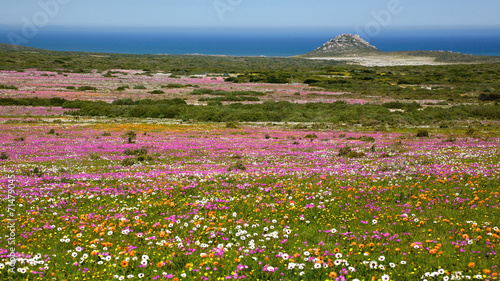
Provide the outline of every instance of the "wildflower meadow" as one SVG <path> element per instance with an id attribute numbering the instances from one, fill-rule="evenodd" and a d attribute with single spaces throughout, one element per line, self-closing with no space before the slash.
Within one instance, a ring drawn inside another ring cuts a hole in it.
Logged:
<path id="1" fill-rule="evenodd" d="M 16 119 L 0 124 L 2 206 L 0 248 L 0 279 L 5 280 L 305 280 L 449 280 L 472 279 L 497 280 L 500 262 L 497 252 L 500 241 L 499 197 L 500 187 L 500 138 L 496 135 L 457 133 L 452 140 L 439 130 L 426 137 L 417 137 L 412 130 L 374 131 L 316 130 L 258 124 L 229 126 L 204 123 L 185 124 L 151 121 L 64 117 L 60 111 L 49 111 L 58 116 L 51 119 Z"/>

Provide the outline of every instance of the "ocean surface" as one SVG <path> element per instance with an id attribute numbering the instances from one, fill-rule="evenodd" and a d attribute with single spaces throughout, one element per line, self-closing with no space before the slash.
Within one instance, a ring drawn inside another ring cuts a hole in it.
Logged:
<path id="1" fill-rule="evenodd" d="M 287 57 L 306 53 L 312 51 L 340 33 L 316 32 L 253 33 L 221 32 L 140 32 L 108 31 L 41 31 L 31 38 L 22 37 L 21 30 L 0 30 L 0 43 L 11 43 L 8 34 L 13 32 L 27 41 L 22 45 L 50 50 L 137 54 L 193 54 L 216 55 Z M 466 34 L 454 33 L 437 35 L 435 34 L 427 35 L 423 32 L 413 34 L 401 32 L 397 34 L 385 34 L 365 39 L 382 51 L 435 50 L 453 51 L 467 54 L 500 56 L 500 32 L 470 32 Z"/>

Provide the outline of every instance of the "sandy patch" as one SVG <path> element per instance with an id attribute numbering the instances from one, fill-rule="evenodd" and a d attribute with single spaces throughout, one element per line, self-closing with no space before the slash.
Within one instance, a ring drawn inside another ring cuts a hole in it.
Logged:
<path id="1" fill-rule="evenodd" d="M 394 66 L 417 65 L 446 65 L 451 63 L 435 62 L 435 58 L 431 57 L 414 57 L 402 56 L 380 55 L 375 56 L 370 56 L 348 57 L 322 57 L 308 58 L 315 60 L 328 60 L 343 61 L 349 64 L 354 65 L 358 65 L 371 67 L 378 66 Z"/>

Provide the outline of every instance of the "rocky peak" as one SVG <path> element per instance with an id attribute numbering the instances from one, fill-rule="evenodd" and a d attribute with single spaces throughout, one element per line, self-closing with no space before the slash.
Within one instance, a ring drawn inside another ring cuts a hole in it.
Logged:
<path id="1" fill-rule="evenodd" d="M 343 34 L 332 39 L 321 46 L 312 52 L 305 55 L 310 56 L 330 56 L 350 54 L 355 54 L 371 52 L 380 52 L 376 47 L 371 45 L 359 36 L 359 35 Z"/>

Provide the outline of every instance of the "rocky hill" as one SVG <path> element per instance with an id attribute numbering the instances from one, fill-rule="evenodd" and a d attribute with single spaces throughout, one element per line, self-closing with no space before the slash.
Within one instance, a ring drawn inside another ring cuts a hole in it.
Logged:
<path id="1" fill-rule="evenodd" d="M 307 57 L 326 57 L 344 55 L 355 55 L 371 53 L 381 53 L 376 47 L 371 45 L 363 39 L 358 35 L 342 34 L 327 42 L 320 47 L 313 51 L 309 53 L 301 55 Z"/>

